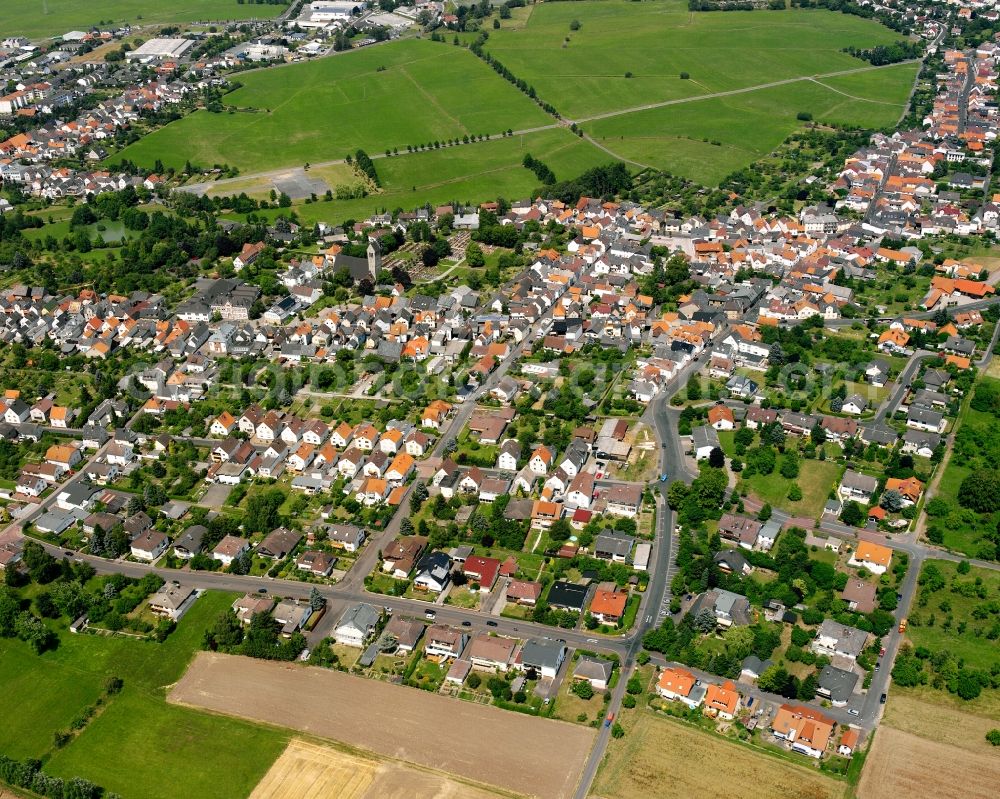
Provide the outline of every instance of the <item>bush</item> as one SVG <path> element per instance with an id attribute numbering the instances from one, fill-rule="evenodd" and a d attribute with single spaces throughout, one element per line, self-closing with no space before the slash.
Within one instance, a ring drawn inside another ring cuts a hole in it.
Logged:
<path id="1" fill-rule="evenodd" d="M 809 112 L 799 112 L 796 117 L 798 121 L 804 121 L 808 122 L 813 120 L 813 115 Z"/>
<path id="2" fill-rule="evenodd" d="M 990 730 L 986 734 L 986 739 L 991 745 L 996 746 L 1000 746 L 1000 729 L 995 728 Z"/>

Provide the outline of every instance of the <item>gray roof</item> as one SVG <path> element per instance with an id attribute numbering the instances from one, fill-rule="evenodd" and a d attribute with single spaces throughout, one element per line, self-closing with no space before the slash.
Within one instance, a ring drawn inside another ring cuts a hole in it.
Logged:
<path id="1" fill-rule="evenodd" d="M 855 657 L 862 652 L 868 639 L 869 633 L 856 628 L 841 624 L 831 619 L 825 619 L 818 630 L 818 636 L 832 638 L 837 641 L 836 650 Z"/>
<path id="2" fill-rule="evenodd" d="M 627 557 L 631 554 L 636 539 L 632 536 L 621 532 L 608 529 L 599 534 L 595 540 L 594 549 L 594 553 L 607 553 L 612 556 Z"/>
<path id="3" fill-rule="evenodd" d="M 692 439 L 696 450 L 705 447 L 719 447 L 719 441 L 718 436 L 714 428 L 706 425 L 702 425 L 692 429 Z"/>
<path id="4" fill-rule="evenodd" d="M 381 617 L 379 610 L 369 603 L 359 603 L 349 607 L 342 616 L 338 624 L 338 628 L 348 627 L 366 634 L 377 625 Z"/>
<path id="5" fill-rule="evenodd" d="M 592 657 L 584 655 L 579 658 L 574 672 L 574 676 L 583 679 L 591 680 L 595 679 L 607 681 L 610 680 L 613 670 L 613 662 L 606 660 Z"/>
<path id="6" fill-rule="evenodd" d="M 847 702 L 853 694 L 859 678 L 858 674 L 828 665 L 823 668 L 818 679 L 818 685 L 822 692 L 828 695 L 833 702 Z"/>
<path id="7" fill-rule="evenodd" d="M 527 640 L 521 651 L 521 663 L 527 667 L 532 667 L 557 669 L 565 654 L 565 645 L 558 641 L 547 638 L 536 638 Z"/>

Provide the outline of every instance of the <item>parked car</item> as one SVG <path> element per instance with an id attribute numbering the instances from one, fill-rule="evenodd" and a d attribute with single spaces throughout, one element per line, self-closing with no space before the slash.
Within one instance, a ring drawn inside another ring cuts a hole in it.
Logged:
<path id="1" fill-rule="evenodd" d="M 886 693 L 882 693 L 880 697 L 880 704 L 885 704 L 887 699 L 887 695 Z"/>

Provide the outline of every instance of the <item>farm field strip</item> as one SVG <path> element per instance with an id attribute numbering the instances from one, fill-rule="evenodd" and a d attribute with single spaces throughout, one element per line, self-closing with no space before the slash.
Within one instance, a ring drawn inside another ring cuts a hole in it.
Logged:
<path id="1" fill-rule="evenodd" d="M 495 799 L 510 794 L 501 794 L 452 779 L 445 775 L 386 760 L 366 757 L 358 753 L 295 738 L 250 795 L 250 799 L 322 799 L 326 797 L 341 799 L 460 799 Z"/>
<path id="2" fill-rule="evenodd" d="M 930 740 L 883 725 L 877 733 L 856 793 L 859 799 L 880 799 L 887 796 L 932 796 L 938 799 L 992 799 L 996 794 L 996 787 L 1000 779 L 1000 760 L 995 755 L 968 752 L 946 743 Z"/>
<path id="3" fill-rule="evenodd" d="M 201 652 L 169 694 L 167 701 L 302 731 L 457 776 L 546 799 L 562 799 L 571 795 L 596 735 L 593 729 L 478 705 L 324 669 Z M 445 717 L 449 720 L 429 734 L 427 721 Z M 481 734 L 488 727 L 490 736 Z"/>
<path id="4" fill-rule="evenodd" d="M 685 723 L 654 716 L 651 711 L 642 711 L 623 739 L 612 741 L 593 786 L 592 794 L 603 799 L 731 799 L 783 799 L 787 797 L 809 797 L 813 799 L 840 799 L 844 793 L 845 785 L 806 766 L 798 766 L 724 740 L 716 734 L 694 729 Z"/>

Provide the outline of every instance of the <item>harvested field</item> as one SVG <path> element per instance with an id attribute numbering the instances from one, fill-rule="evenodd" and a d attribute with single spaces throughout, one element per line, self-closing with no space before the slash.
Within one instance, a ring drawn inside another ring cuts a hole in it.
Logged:
<path id="1" fill-rule="evenodd" d="M 201 652 L 170 693 L 168 701 L 291 728 L 485 784 L 544 799 L 560 799 L 571 795 L 596 734 L 593 729 L 523 715 L 323 669 Z"/>
<path id="2" fill-rule="evenodd" d="M 985 736 L 989 730 L 1000 726 L 994 719 L 935 703 L 929 703 L 898 689 L 893 690 L 883 718 L 883 724 L 908 733 L 970 751 L 984 753 L 998 751 L 986 741 Z"/>
<path id="3" fill-rule="evenodd" d="M 505 795 L 453 780 L 444 775 L 418 769 L 402 764 L 369 758 L 330 747 L 294 739 L 251 794 L 250 799 L 319 799 L 323 797 L 337 797 L 341 799 L 460 799 L 493 799 Z"/>
<path id="4" fill-rule="evenodd" d="M 643 712 L 638 715 L 624 738 L 612 741 L 593 787 L 592 796 L 604 799 L 778 799 L 838 799 L 845 794 L 845 785 L 804 766 L 797 766 L 725 741 L 713 734 L 696 730 L 681 723 Z"/>
<path id="5" fill-rule="evenodd" d="M 884 725 L 876 734 L 873 746 L 868 756 L 857 794 L 860 799 L 881 799 L 892 796 L 933 797 L 937 799 L 989 799 L 996 796 L 997 785 L 1000 780 L 1000 760 L 994 755 L 973 753 L 941 742 L 928 740 Z"/>

